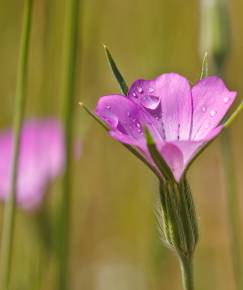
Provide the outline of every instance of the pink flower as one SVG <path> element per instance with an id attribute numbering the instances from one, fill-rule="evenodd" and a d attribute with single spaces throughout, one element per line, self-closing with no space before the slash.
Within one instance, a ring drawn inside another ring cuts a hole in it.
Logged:
<path id="1" fill-rule="evenodd" d="M 64 170 L 65 154 L 64 133 L 61 124 L 55 119 L 48 119 L 44 120 L 31 120 L 26 122 L 23 126 L 21 136 L 21 140 L 19 161 L 17 185 L 17 202 L 23 209 L 32 210 L 36 208 L 41 204 L 44 194 L 49 182 L 61 173 Z M 6 200 L 10 191 L 10 185 L 13 148 L 13 134 L 11 128 L 0 132 L 0 197 L 2 200 Z"/>
<path id="2" fill-rule="evenodd" d="M 215 76 L 207 77 L 201 80 L 191 87 L 187 79 L 175 73 L 163 74 L 153 80 L 138 80 L 134 82 L 129 91 L 127 96 L 119 95 L 112 95 L 100 97 L 96 109 L 96 114 L 107 123 L 110 129 L 110 135 L 115 139 L 121 142 L 135 147 L 159 173 L 159 170 L 154 163 L 147 148 L 146 139 L 143 131 L 144 127 L 147 127 L 155 139 L 157 149 L 170 168 L 173 174 L 175 179 L 179 182 L 191 160 L 206 144 L 217 136 L 222 131 L 223 127 L 220 123 L 236 98 L 236 92 L 228 90 L 223 81 L 219 78 Z"/>

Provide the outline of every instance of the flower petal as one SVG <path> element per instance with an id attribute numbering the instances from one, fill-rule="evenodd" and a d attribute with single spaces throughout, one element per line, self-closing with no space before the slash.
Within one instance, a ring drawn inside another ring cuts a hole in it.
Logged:
<path id="1" fill-rule="evenodd" d="M 96 114 L 102 119 L 110 126 L 111 130 L 110 134 L 116 139 L 121 142 L 133 145 L 138 145 L 142 148 L 146 147 L 145 146 L 145 140 L 143 131 L 143 127 L 146 126 L 156 134 L 155 130 L 153 128 L 153 123 L 151 118 L 147 112 L 143 111 L 140 106 L 136 104 L 124 96 L 118 95 L 103 96 L 99 101 L 96 108 Z"/>
<path id="2" fill-rule="evenodd" d="M 21 135 L 18 178 L 17 183 L 17 203 L 23 208 L 29 210 L 33 210 L 40 205 L 47 186 L 49 181 L 61 172 L 64 166 L 64 141 L 62 128 L 58 121 L 53 119 L 46 120 L 32 120 L 25 123 L 22 130 Z M 11 172 L 13 152 L 13 135 L 11 130 L 5 130 L 0 135 L 0 199 L 7 200 L 10 190 Z"/>
<path id="3" fill-rule="evenodd" d="M 198 140 L 202 139 L 209 134 L 210 131 L 218 125 L 231 106 L 234 101 L 236 97 L 236 92 L 228 90 L 223 81 L 219 78 L 215 76 L 211 76 L 203 79 L 196 84 L 192 89 L 193 107 L 193 120 L 191 136 L 191 140 Z"/>
<path id="4" fill-rule="evenodd" d="M 180 149 L 175 145 L 171 143 L 166 143 L 166 144 L 162 146 L 161 151 L 160 149 L 161 154 L 173 173 L 176 180 L 177 181 L 179 181 L 182 175 L 184 170 L 184 166 L 183 155 Z"/>
<path id="5" fill-rule="evenodd" d="M 131 87 L 127 97 L 140 105 L 149 112 L 157 124 L 157 128 L 163 138 L 168 141 L 182 139 L 188 139 L 190 134 L 192 113 L 192 102 L 191 91 L 189 83 L 185 78 L 175 73 L 171 73 L 167 74 L 163 74 L 155 79 L 153 80 L 137 80 Z"/>
<path id="6" fill-rule="evenodd" d="M 202 140 L 194 141 L 189 140 L 187 141 L 175 141 L 170 143 L 177 147 L 182 153 L 183 155 L 183 169 L 181 173 L 182 175 L 188 165 L 198 152 L 204 148 L 208 143 L 209 142 L 216 138 L 221 132 L 223 128 L 223 126 L 219 126 L 215 128 Z"/>

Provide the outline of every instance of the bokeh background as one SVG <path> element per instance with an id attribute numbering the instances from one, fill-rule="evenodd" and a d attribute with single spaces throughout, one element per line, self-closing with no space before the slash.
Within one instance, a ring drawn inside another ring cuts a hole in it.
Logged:
<path id="1" fill-rule="evenodd" d="M 193 82 L 200 77 L 202 58 L 199 52 L 200 22 L 200 8 L 199 1 L 193 0 L 122 0 L 83 0 L 80 6 L 80 19 L 78 53 L 75 124 L 75 137 L 83 143 L 82 158 L 74 163 L 73 178 L 70 271 L 71 289 L 98 290 L 155 290 L 181 289 L 180 273 L 177 258 L 160 242 L 155 212 L 158 189 L 157 180 L 147 168 L 119 144 L 111 139 L 78 105 L 79 101 L 85 102 L 90 108 L 94 108 L 99 96 L 120 91 L 107 64 L 102 46 L 103 42 L 110 48 L 119 66 L 129 83 L 138 78 L 152 78 L 161 73 L 174 71 L 184 75 Z M 223 179 L 222 161 L 219 140 L 215 141 L 193 165 L 189 173 L 189 177 L 199 218 L 200 232 L 200 239 L 195 257 L 195 281 L 197 290 L 227 290 L 234 289 L 228 232 L 227 215 L 227 205 Z M 27 118 L 51 116 L 61 117 L 62 112 L 61 90 L 62 86 L 62 64 L 65 0 L 34 0 L 34 8 L 29 69 Z M 12 283 L 13 289 L 55 289 L 56 259 L 43 246 L 35 226 L 37 215 L 23 212 L 18 210 L 14 247 L 14 259 Z M 15 0 L 9 1 L 0 0 L 0 128 L 8 127 L 12 124 L 16 74 L 23 7 L 24 1 Z M 225 76 L 229 88 L 239 91 L 239 99 L 243 94 L 243 4 L 242 0 L 230 0 L 229 7 L 231 30 L 231 50 L 227 60 Z M 242 150 L 243 142 L 242 115 L 232 125 L 230 131 L 237 174 L 239 205 L 242 209 L 243 180 L 242 182 L 243 162 Z M 54 216 L 61 188 L 61 176 L 49 188 L 45 201 L 48 212 Z M 3 207 L 1 204 L 1 225 Z"/>

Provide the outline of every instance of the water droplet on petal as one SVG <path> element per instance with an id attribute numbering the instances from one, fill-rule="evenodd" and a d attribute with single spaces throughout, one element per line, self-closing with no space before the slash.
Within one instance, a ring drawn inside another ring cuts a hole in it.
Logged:
<path id="1" fill-rule="evenodd" d="M 129 113 L 128 111 L 127 116 L 130 117 L 131 115 L 130 111 Z"/>
<path id="2" fill-rule="evenodd" d="M 213 117 L 217 114 L 217 111 L 215 110 L 211 110 L 210 112 L 210 116 Z"/>
<path id="3" fill-rule="evenodd" d="M 135 92 L 132 93 L 133 97 L 137 98 L 137 96 Z"/>
<path id="4" fill-rule="evenodd" d="M 148 109 L 149 109 L 153 110 L 157 108 L 160 102 L 160 98 L 156 96 L 149 95 L 145 95 L 142 99 L 141 101 L 143 106 Z"/>
<path id="5" fill-rule="evenodd" d="M 103 117 L 103 118 L 111 127 L 116 128 L 118 125 L 119 121 L 117 116 L 109 112 L 109 113 L 107 112 Z"/>
<path id="6" fill-rule="evenodd" d="M 141 87 L 137 87 L 137 89 L 139 93 L 143 93 L 143 88 Z"/>
<path id="7" fill-rule="evenodd" d="M 106 105 L 106 109 L 110 110 L 111 108 L 111 106 L 110 105 Z"/>
<path id="8" fill-rule="evenodd" d="M 206 112 L 206 107 L 203 106 L 202 108 L 202 112 Z"/>
<path id="9" fill-rule="evenodd" d="M 224 97 L 223 101 L 225 102 L 223 103 L 228 103 L 228 102 L 230 98 L 228 97 Z"/>
<path id="10" fill-rule="evenodd" d="M 138 128 L 142 128 L 141 127 L 140 123 L 136 123 L 136 127 Z"/>
<path id="11" fill-rule="evenodd" d="M 151 87 L 148 89 L 150 93 L 153 93 L 154 92 L 154 88 Z"/>

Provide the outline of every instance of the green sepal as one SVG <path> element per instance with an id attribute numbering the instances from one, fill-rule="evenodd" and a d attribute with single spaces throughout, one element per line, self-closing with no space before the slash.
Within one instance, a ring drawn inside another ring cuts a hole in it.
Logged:
<path id="1" fill-rule="evenodd" d="M 242 100 L 236 109 L 231 115 L 222 125 L 226 128 L 230 125 L 235 118 L 236 118 L 243 108 L 243 102 Z"/>
<path id="2" fill-rule="evenodd" d="M 120 71 L 117 66 L 108 48 L 104 45 L 105 54 L 106 54 L 108 62 L 115 77 L 120 87 L 123 94 L 126 95 L 128 94 L 128 87 L 126 82 Z"/>
<path id="3" fill-rule="evenodd" d="M 167 164 L 166 162 L 158 151 L 154 140 L 148 128 L 145 127 L 144 129 L 144 133 L 146 138 L 147 147 L 153 160 L 159 169 L 162 175 L 166 180 L 170 180 L 171 181 L 176 182 L 176 181 L 172 172 L 170 168 Z"/>
<path id="4" fill-rule="evenodd" d="M 79 102 L 79 104 L 93 119 L 97 122 L 107 131 L 109 131 L 109 129 L 107 125 L 95 114 L 87 107 L 81 102 Z"/>
<path id="5" fill-rule="evenodd" d="M 176 252 L 181 259 L 191 259 L 194 253 L 195 249 L 198 239 L 198 230 L 196 214 L 190 188 L 185 178 L 180 183 L 168 182 L 160 183 L 160 191 L 161 211 L 162 228 L 164 240 L 167 245 Z"/>

